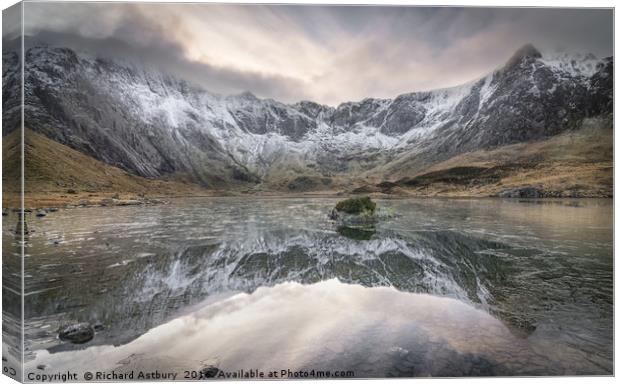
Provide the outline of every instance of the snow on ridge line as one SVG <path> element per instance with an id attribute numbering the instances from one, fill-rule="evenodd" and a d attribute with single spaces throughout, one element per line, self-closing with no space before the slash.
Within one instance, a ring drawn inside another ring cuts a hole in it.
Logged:
<path id="1" fill-rule="evenodd" d="M 238 154 L 248 163 L 256 162 L 286 148 L 292 151 L 304 151 L 310 153 L 319 145 L 336 150 L 379 149 L 403 147 L 428 137 L 447 120 L 454 117 L 454 111 L 461 101 L 477 91 L 479 96 L 478 108 L 491 98 L 495 90 L 492 80 L 497 72 L 493 72 L 485 76 L 460 85 L 427 91 L 403 94 L 393 99 L 380 99 L 368 98 L 358 102 L 343 103 L 337 108 L 315 104 L 321 109 L 319 115 L 307 116 L 304 103 L 286 104 L 270 99 L 261 99 L 249 93 L 225 96 L 215 94 L 157 70 L 150 65 L 138 66 L 134 63 L 123 64 L 115 60 L 100 60 L 80 53 L 78 58 L 85 71 L 81 72 L 101 88 L 127 102 L 128 107 L 134 108 L 133 114 L 151 124 L 161 125 L 163 130 L 167 129 L 178 134 L 177 130 L 197 128 L 217 139 L 229 152 Z M 242 112 L 244 118 L 254 119 L 254 123 L 260 124 L 264 116 L 268 116 L 271 123 L 292 117 L 302 116 L 316 122 L 316 127 L 307 131 L 300 143 L 285 134 L 269 131 L 263 134 L 254 134 L 243 129 L 235 112 Z M 417 124 L 400 123 L 403 133 L 386 135 L 382 132 L 384 122 L 368 123 L 376 116 L 388 110 L 395 100 L 401 98 L 423 110 L 424 116 Z M 565 55 L 558 58 L 537 59 L 543 63 L 565 73 L 582 76 L 596 72 L 599 60 L 592 56 L 583 56 L 579 61 L 573 56 Z M 72 51 L 53 50 L 48 54 L 45 48 L 33 48 L 33 55 L 41 61 L 28 63 L 37 71 L 46 66 L 51 68 L 52 76 Z M 337 132 L 329 121 L 330 116 L 341 108 L 351 109 L 363 103 L 371 105 L 369 119 L 361 115 L 351 117 L 345 132 Z M 106 74 L 98 73 L 103 62 Z M 56 81 L 63 78 L 54 76 Z"/>
<path id="2" fill-rule="evenodd" d="M 309 131 L 304 137 L 305 144 L 297 143 L 284 135 L 274 132 L 261 138 L 242 129 L 233 115 L 234 111 L 240 109 L 259 118 L 266 112 L 275 120 L 280 118 L 274 114 L 273 107 L 281 107 L 288 114 L 307 116 L 293 105 L 283 104 L 270 99 L 260 99 L 248 93 L 226 96 L 213 94 L 201 88 L 189 86 L 190 92 L 182 92 L 185 83 L 148 67 L 138 67 L 135 62 L 121 63 L 111 60 L 104 61 L 109 67 L 107 78 L 97 73 L 98 60 L 91 56 L 79 57 L 82 65 L 86 67 L 86 73 L 96 84 L 115 93 L 123 99 L 128 100 L 137 108 L 136 113 L 152 125 L 163 122 L 173 131 L 184 128 L 190 124 L 199 125 L 199 128 L 218 138 L 232 153 L 242 154 L 244 162 L 251 164 L 262 158 L 270 158 L 274 152 L 279 152 L 284 145 L 294 151 L 309 151 L 325 142 L 331 148 L 344 150 L 396 148 L 404 138 L 412 138 L 406 133 L 391 136 L 381 133 L 381 126 L 372 126 L 360 120 L 346 132 L 335 133 L 324 119 L 324 111 L 317 119 L 317 128 Z M 470 93 L 477 80 L 459 86 L 417 93 L 415 99 L 427 109 L 427 119 L 408 129 L 418 128 L 414 135 L 418 140 L 438 126 L 437 121 L 446 110 L 453 108 Z M 379 108 L 374 115 L 389 107 L 394 99 L 364 99 Z M 43 55 L 42 59 L 63 60 L 58 51 L 47 57 L 41 49 L 37 54 Z M 318 105 L 330 112 L 338 110 Z M 357 103 L 345 103 L 349 109 Z M 264 140 L 273 141 L 271 146 Z M 114 83 L 113 87 L 106 83 Z M 194 120 L 198 115 L 199 121 Z"/>
<path id="3" fill-rule="evenodd" d="M 561 72 L 567 73 L 573 77 L 579 76 L 592 77 L 598 70 L 598 65 L 603 62 L 603 59 L 598 58 L 590 53 L 572 53 L 574 54 L 554 52 L 544 55 L 539 61 L 551 68 Z"/>

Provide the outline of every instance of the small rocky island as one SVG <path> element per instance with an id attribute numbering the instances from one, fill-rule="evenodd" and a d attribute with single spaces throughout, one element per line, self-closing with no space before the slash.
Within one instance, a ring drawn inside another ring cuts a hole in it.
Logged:
<path id="1" fill-rule="evenodd" d="M 356 198 L 351 198 L 339 201 L 329 214 L 329 218 L 336 222 L 338 233 L 347 237 L 359 240 L 368 240 L 375 232 L 375 225 L 378 221 L 378 217 L 377 213 L 378 209 L 376 203 L 371 200 L 370 197 L 360 197 Z"/>
<path id="2" fill-rule="evenodd" d="M 377 218 L 375 214 L 376 210 L 376 203 L 371 200 L 370 197 L 360 197 L 358 198 L 351 198 L 338 202 L 330 214 L 330 219 L 335 221 L 339 224 L 349 227 L 363 227 L 373 225 L 377 222 Z"/>

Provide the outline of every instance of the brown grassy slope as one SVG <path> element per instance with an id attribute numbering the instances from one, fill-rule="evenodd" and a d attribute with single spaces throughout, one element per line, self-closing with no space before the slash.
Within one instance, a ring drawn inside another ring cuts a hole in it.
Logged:
<path id="1" fill-rule="evenodd" d="M 388 180 L 397 183 L 407 194 L 433 196 L 490 196 L 507 189 L 533 186 L 551 194 L 563 196 L 602 197 L 613 196 L 613 130 L 610 121 L 592 119 L 585 121 L 581 129 L 565 133 L 543 141 L 510 145 L 491 150 L 483 150 L 460 155 L 427 168 L 420 172 L 409 174 L 401 164 Z"/>
<path id="2" fill-rule="evenodd" d="M 15 131 L 2 139 L 2 180 L 3 206 L 6 207 L 8 202 L 10 202 L 10 206 L 15 207 L 20 205 L 21 171 L 21 136 L 19 131 Z"/>
<path id="3" fill-rule="evenodd" d="M 530 186 L 561 196 L 589 196 L 594 197 L 613 196 L 613 131 L 611 121 L 592 119 L 585 121 L 581 129 L 553 137 L 543 141 L 510 145 L 490 150 L 484 150 L 463 154 L 423 169 L 412 167 L 416 159 L 406 157 L 360 175 L 349 174 L 332 177 L 331 182 L 320 190 L 307 192 L 292 189 L 285 183 L 279 186 L 271 182 L 250 191 L 260 195 L 328 195 L 358 193 L 387 196 L 491 196 L 507 189 Z M 153 180 L 132 175 L 118 168 L 105 164 L 27 129 L 26 134 L 26 207 L 58 206 L 83 202 L 96 203 L 118 194 L 120 199 L 134 199 L 140 196 L 148 198 L 164 197 L 221 195 L 225 192 L 207 190 L 188 182 Z M 3 139 L 3 201 L 5 206 L 17 207 L 19 199 L 20 155 L 20 137 L 17 131 Z M 68 190 L 76 190 L 76 194 L 69 194 Z M 237 193 L 228 190 L 226 194 Z"/>
<path id="4" fill-rule="evenodd" d="M 214 193 L 194 184 L 178 182 L 147 179 L 130 174 L 116 167 L 104 163 L 45 137 L 30 130 L 25 131 L 25 171 L 25 207 L 52 206 L 85 202 L 96 204 L 117 194 L 120 199 L 171 197 L 193 195 L 208 195 Z M 3 138 L 3 201 L 5 206 L 16 206 L 20 184 L 10 181 L 19 180 L 20 170 L 19 164 L 20 138 L 19 130 Z"/>

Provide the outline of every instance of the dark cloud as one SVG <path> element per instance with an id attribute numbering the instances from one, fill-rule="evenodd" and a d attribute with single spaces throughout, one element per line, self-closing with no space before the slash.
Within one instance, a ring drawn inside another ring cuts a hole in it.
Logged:
<path id="1" fill-rule="evenodd" d="M 70 23 L 54 30 L 45 30 L 45 23 L 31 22 L 28 40 L 28 46 L 38 45 L 68 47 L 78 51 L 90 53 L 105 58 L 113 58 L 145 63 L 150 66 L 157 67 L 216 93 L 240 93 L 250 90 L 262 96 L 283 100 L 299 98 L 301 85 L 297 80 L 276 75 L 242 71 L 210 65 L 206 63 L 186 59 L 184 49 L 180 43 L 170 38 L 165 29 L 172 27 L 159 25 L 144 15 L 137 7 L 125 4 L 122 11 L 115 15 L 113 24 L 105 21 L 105 17 L 97 18 L 98 22 L 85 27 L 88 23 Z M 99 6 L 91 13 L 96 15 L 105 10 Z"/>
<path id="2" fill-rule="evenodd" d="M 113 59 L 121 59 L 128 62 L 141 63 L 156 68 L 200 86 L 212 92 L 228 94 L 240 93 L 250 90 L 264 97 L 271 97 L 277 100 L 290 100 L 298 98 L 300 94 L 299 90 L 303 85 L 297 80 L 284 77 L 251 72 L 236 71 L 232 69 L 215 67 L 205 63 L 186 60 L 181 46 L 174 42 L 163 40 L 153 41 L 148 44 L 133 44 L 115 37 L 99 38 L 89 38 L 70 33 L 44 31 L 26 38 L 26 47 L 39 46 L 67 47 L 80 52 L 87 52 L 102 58 Z"/>
<path id="3" fill-rule="evenodd" d="M 248 90 L 260 96 L 287 101 L 310 99 L 331 104 L 368 97 L 392 97 L 400 93 L 456 85 L 479 77 L 503 64 L 519 46 L 530 42 L 543 51 L 560 50 L 591 52 L 598 56 L 607 56 L 613 53 L 613 12 L 609 9 L 407 7 L 276 5 L 239 5 L 112 3 L 26 3 L 26 33 L 49 44 L 67 46 L 109 57 L 132 58 L 155 65 L 215 92 L 234 93 Z"/>

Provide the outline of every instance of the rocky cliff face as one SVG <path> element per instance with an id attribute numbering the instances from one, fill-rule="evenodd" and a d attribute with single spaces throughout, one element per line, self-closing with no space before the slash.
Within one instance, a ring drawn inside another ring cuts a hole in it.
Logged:
<path id="1" fill-rule="evenodd" d="M 353 177 L 406 156 L 415 158 L 414 167 L 422 167 L 466 152 L 549 137 L 577 126 L 585 117 L 612 114 L 613 58 L 599 59 L 592 56 L 573 56 L 545 57 L 532 46 L 524 46 L 501 68 L 485 77 L 457 87 L 401 95 L 393 99 L 370 99 L 342 104 L 335 108 L 305 101 L 290 105 L 267 99 L 260 99 L 249 93 L 230 96 L 217 95 L 144 65 L 107 60 L 64 48 L 30 47 L 25 54 L 25 124 L 34 130 L 101 160 L 139 175 L 149 177 L 187 176 L 207 186 L 268 183 L 277 180 L 292 180 L 300 176 L 330 177 L 339 174 Z M 14 84 L 18 70 L 3 70 L 3 84 Z M 16 128 L 17 122 L 9 113 L 5 118 L 5 134 Z M 14 52 L 3 53 L 3 68 L 19 59 Z M 5 109 L 13 98 L 4 98 Z"/>

